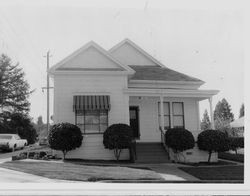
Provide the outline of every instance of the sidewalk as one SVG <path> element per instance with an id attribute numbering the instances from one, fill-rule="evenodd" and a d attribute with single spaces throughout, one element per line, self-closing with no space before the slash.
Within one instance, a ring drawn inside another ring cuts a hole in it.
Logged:
<path id="1" fill-rule="evenodd" d="M 155 164 L 147 165 L 147 167 L 148 167 L 159 174 L 167 181 L 200 181 L 200 179 L 193 177 L 195 176 L 190 175 L 187 173 L 183 171 L 178 168 L 181 165 L 176 164 L 168 163 L 166 164 Z"/>

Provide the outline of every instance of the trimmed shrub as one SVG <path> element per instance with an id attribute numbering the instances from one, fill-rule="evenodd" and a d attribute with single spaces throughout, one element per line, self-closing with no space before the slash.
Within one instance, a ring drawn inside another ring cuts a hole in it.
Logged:
<path id="1" fill-rule="evenodd" d="M 117 162 L 119 160 L 122 149 L 128 149 L 131 147 L 133 138 L 133 132 L 130 126 L 126 124 L 114 124 L 110 126 L 109 126 L 103 135 L 103 143 L 106 149 L 114 150 L 114 154 L 116 158 Z"/>
<path id="2" fill-rule="evenodd" d="M 59 150 L 63 152 L 63 158 L 64 160 L 67 153 L 67 152 L 75 149 L 81 146 L 83 138 L 80 128 L 75 125 L 68 123 L 60 123 L 53 125 L 50 130 L 48 138 L 49 147 L 55 150 Z"/>
<path id="3" fill-rule="evenodd" d="M 229 140 L 229 146 L 230 150 L 234 150 L 237 155 L 237 149 L 240 148 L 244 148 L 244 138 L 242 137 L 230 137 Z"/>
<path id="4" fill-rule="evenodd" d="M 191 149 L 195 146 L 195 141 L 193 136 L 191 132 L 183 128 L 170 128 L 172 129 L 168 129 L 165 134 L 165 144 L 169 147 L 173 149 L 175 153 L 177 153 L 182 152 L 186 150 Z"/>
<path id="5" fill-rule="evenodd" d="M 220 131 L 216 130 L 205 130 L 198 135 L 198 139 L 197 143 L 200 150 L 208 151 L 209 156 L 208 157 L 208 162 L 210 162 L 212 153 L 215 152 L 223 152 L 229 150 L 229 142 L 228 138 L 226 134 Z"/>

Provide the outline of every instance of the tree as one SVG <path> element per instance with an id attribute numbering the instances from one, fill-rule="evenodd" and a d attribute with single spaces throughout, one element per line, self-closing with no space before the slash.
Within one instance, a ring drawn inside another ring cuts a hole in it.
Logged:
<path id="1" fill-rule="evenodd" d="M 207 110 L 205 109 L 203 116 L 203 118 L 201 124 L 201 130 L 206 130 L 211 128 L 211 124 L 208 114 Z"/>
<path id="2" fill-rule="evenodd" d="M 83 138 L 80 128 L 75 125 L 68 123 L 59 123 L 52 126 L 49 133 L 48 140 L 51 149 L 58 150 L 62 151 L 63 155 L 63 160 L 65 159 L 67 152 L 75 149 L 81 146 Z"/>
<path id="3" fill-rule="evenodd" d="M 206 131 L 202 131 L 198 136 L 198 138 L 197 143 L 200 150 L 208 151 L 208 162 L 210 162 L 212 153 L 217 152 L 223 152 L 229 150 L 229 142 L 228 138 L 226 134 L 220 131 L 216 130 L 204 130 Z"/>
<path id="4" fill-rule="evenodd" d="M 165 143 L 168 147 L 172 149 L 174 153 L 174 157 L 175 161 L 180 161 L 179 156 L 182 155 L 185 163 L 185 156 L 183 156 L 184 155 L 180 153 L 186 150 L 194 148 L 195 144 L 195 140 L 194 137 L 191 132 L 183 128 L 170 128 L 172 129 L 168 129 L 165 134 Z"/>
<path id="5" fill-rule="evenodd" d="M 215 128 L 215 129 L 226 132 L 229 126 L 230 122 L 232 122 L 234 120 L 234 116 L 232 112 L 231 111 L 231 107 L 225 98 L 222 99 L 222 100 L 218 102 L 215 108 L 214 114 Z"/>
<path id="6" fill-rule="evenodd" d="M 167 146 L 173 149 L 175 153 L 177 153 L 182 152 L 186 150 L 191 149 L 195 146 L 195 141 L 193 136 L 191 132 L 185 129 L 181 128 L 170 128 L 172 129 L 168 129 L 165 134 L 165 142 Z"/>
<path id="7" fill-rule="evenodd" d="M 9 112 L 14 113 L 27 113 L 29 110 L 30 104 L 28 100 L 29 95 L 34 91 L 29 91 L 30 87 L 28 83 L 25 79 L 24 77 L 25 75 L 23 71 L 19 66 L 19 64 L 13 65 L 10 58 L 3 54 L 0 57 L 0 106 L 3 110 L 1 114 L 1 116 L 3 115 L 3 111 L 9 111 Z"/>
<path id="8" fill-rule="evenodd" d="M 244 104 L 242 104 L 240 110 L 239 114 L 239 118 L 243 117 L 244 115 Z"/>
<path id="9" fill-rule="evenodd" d="M 133 133 L 132 129 L 129 125 L 123 124 L 114 124 L 110 126 L 109 126 L 103 135 L 103 143 L 106 149 L 114 150 L 114 154 L 116 158 L 117 162 L 119 160 L 122 149 L 128 149 L 131 147 L 133 138 Z"/>
<path id="10" fill-rule="evenodd" d="M 240 148 L 244 148 L 244 137 L 230 137 L 229 139 L 230 149 L 235 151 L 236 155 L 237 154 L 237 150 Z"/>
<path id="11" fill-rule="evenodd" d="M 11 113 L 8 123 L 7 122 L 8 126 L 9 127 L 7 133 L 10 133 L 17 134 L 23 139 L 27 139 L 28 143 L 31 144 L 35 143 L 37 135 L 36 131 L 33 125 L 32 124 L 31 120 L 28 116 L 28 115 L 17 113 L 13 113 L 12 115 Z"/>

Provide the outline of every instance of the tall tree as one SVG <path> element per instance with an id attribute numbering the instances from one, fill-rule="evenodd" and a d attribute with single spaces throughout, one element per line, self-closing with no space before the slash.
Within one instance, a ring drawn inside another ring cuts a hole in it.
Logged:
<path id="1" fill-rule="evenodd" d="M 32 124 L 30 117 L 28 115 L 19 113 L 13 113 L 10 115 L 10 119 L 7 123 L 9 130 L 8 129 L 7 133 L 12 133 L 17 134 L 23 139 L 27 139 L 28 143 L 31 144 L 35 143 L 37 135 L 36 131 Z"/>
<path id="2" fill-rule="evenodd" d="M 218 102 L 215 108 L 214 114 L 215 128 L 224 132 L 226 132 L 228 130 L 230 122 L 232 122 L 234 119 L 234 115 L 231 110 L 231 107 L 225 98 L 222 99 L 222 100 Z"/>
<path id="3" fill-rule="evenodd" d="M 205 109 L 203 116 L 203 118 L 201 122 L 201 130 L 206 130 L 211 128 L 211 123 L 208 115 L 208 111 Z"/>
<path id="4" fill-rule="evenodd" d="M 33 92 L 29 90 L 31 88 L 30 87 L 28 83 L 25 79 L 24 77 L 25 75 L 23 71 L 20 67 L 18 63 L 14 65 L 13 64 L 10 58 L 6 55 L 2 54 L 0 57 L 0 106 L 2 111 L 1 114 L 3 117 L 4 111 L 8 111 L 10 113 L 23 113 L 27 114 L 30 108 L 30 104 L 28 100 L 29 95 Z"/>
<path id="5" fill-rule="evenodd" d="M 244 115 L 244 102 L 241 106 L 239 114 L 239 118 L 243 117 Z"/>

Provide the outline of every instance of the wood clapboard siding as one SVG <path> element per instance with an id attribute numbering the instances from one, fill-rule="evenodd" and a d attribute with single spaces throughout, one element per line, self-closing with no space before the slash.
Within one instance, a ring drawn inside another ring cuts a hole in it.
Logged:
<path id="1" fill-rule="evenodd" d="M 83 142 L 81 147 L 67 153 L 66 158 L 73 158 L 80 159 L 78 158 L 84 159 L 103 160 L 113 160 L 115 159 L 113 151 L 108 149 L 105 149 L 103 145 L 103 135 L 88 135 L 83 138 Z M 124 149 L 121 154 L 120 160 L 128 160 L 129 158 L 129 151 L 126 149 Z M 62 156 L 61 152 L 58 152 L 58 156 Z"/>
<path id="2" fill-rule="evenodd" d="M 91 75 L 87 76 L 74 75 L 57 75 L 54 79 L 54 85 L 55 89 L 54 96 L 54 119 L 55 123 L 63 122 L 67 122 L 75 124 L 75 114 L 73 111 L 73 95 L 83 95 L 87 93 L 90 95 L 99 94 L 106 94 L 110 96 L 111 109 L 108 114 L 109 118 L 109 125 L 116 123 L 124 123 L 129 124 L 129 100 L 128 95 L 123 95 L 123 89 L 127 87 L 127 80 L 126 76 L 100 76 L 102 75 L 95 76 Z M 103 135 L 102 134 L 98 135 L 89 135 L 85 138 L 84 136 L 83 145 L 79 148 L 70 152 L 67 157 L 70 158 L 95 159 L 115 159 L 113 152 L 104 148 L 102 138 L 103 140 Z M 121 159 L 129 159 L 129 154 L 127 150 L 124 150 L 121 156 Z"/>

